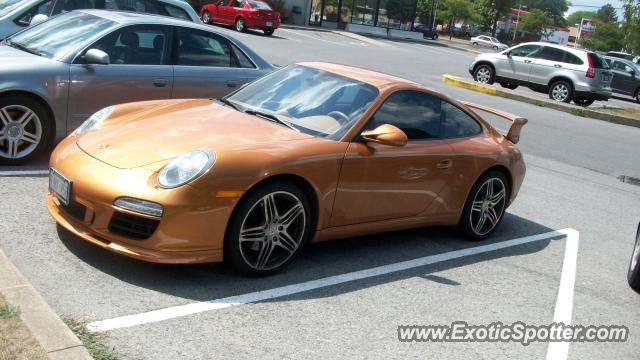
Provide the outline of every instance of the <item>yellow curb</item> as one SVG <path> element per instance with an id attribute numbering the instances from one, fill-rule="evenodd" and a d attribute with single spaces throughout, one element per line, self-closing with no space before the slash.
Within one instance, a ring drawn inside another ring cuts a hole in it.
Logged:
<path id="1" fill-rule="evenodd" d="M 481 54 L 482 52 L 474 50 L 466 49 L 468 50 L 464 50 L 467 52 L 472 54 L 477 55 Z"/>
<path id="2" fill-rule="evenodd" d="M 497 95 L 497 89 L 493 87 L 485 85 L 480 84 L 475 82 L 469 81 L 464 80 L 456 76 L 451 75 L 447 74 L 442 74 L 442 81 L 447 84 L 458 87 L 464 88 L 475 91 L 495 96 Z"/>

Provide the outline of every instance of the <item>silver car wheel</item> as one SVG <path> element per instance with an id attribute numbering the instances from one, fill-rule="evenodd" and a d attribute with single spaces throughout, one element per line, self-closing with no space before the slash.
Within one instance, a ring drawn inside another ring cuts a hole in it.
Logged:
<path id="1" fill-rule="evenodd" d="M 476 81 L 480 82 L 481 83 L 487 83 L 490 81 L 491 77 L 491 73 L 490 69 L 485 66 L 480 68 L 479 68 L 476 73 Z"/>
<path id="2" fill-rule="evenodd" d="M 203 23 L 208 24 L 210 23 L 210 13 L 207 11 L 206 10 L 203 14 L 202 19 Z"/>
<path id="3" fill-rule="evenodd" d="M 34 111 L 24 106 L 18 105 L 9 105 L 0 109 L 0 156 L 11 159 L 16 159 L 24 157 L 32 153 L 37 147 L 41 141 L 43 130 L 41 121 Z"/>
<path id="4" fill-rule="evenodd" d="M 552 98 L 557 101 L 564 102 L 568 98 L 569 94 L 569 88 L 564 83 L 555 84 L 552 90 Z"/>
<path id="5" fill-rule="evenodd" d="M 247 265 L 256 270 L 266 271 L 274 269 L 286 263 L 296 252 L 301 245 L 305 232 L 307 219 L 305 208 L 301 200 L 293 194 L 285 191 L 277 191 L 268 194 L 257 201 L 246 214 L 240 229 L 239 240 L 240 254 Z"/>
<path id="6" fill-rule="evenodd" d="M 631 273 L 637 268 L 639 260 L 640 260 L 640 236 L 637 237 L 635 245 L 634 250 L 630 264 L 629 272 Z"/>
<path id="7" fill-rule="evenodd" d="M 240 32 L 244 31 L 245 28 L 244 21 L 242 18 L 238 18 L 236 21 L 236 29 L 239 33 Z"/>
<path id="8" fill-rule="evenodd" d="M 487 180 L 479 187 L 471 205 L 470 218 L 470 222 L 472 230 L 477 236 L 482 236 L 492 231 L 499 222 L 504 212 L 506 201 L 506 187 L 501 179 L 495 177 Z"/>

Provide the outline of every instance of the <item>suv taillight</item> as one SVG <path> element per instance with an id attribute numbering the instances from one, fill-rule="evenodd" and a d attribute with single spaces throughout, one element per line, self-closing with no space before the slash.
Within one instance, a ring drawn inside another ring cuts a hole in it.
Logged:
<path id="1" fill-rule="evenodd" d="M 588 68 L 586 73 L 586 77 L 591 78 L 595 78 L 596 76 L 596 72 L 593 66 L 592 54 L 588 53 L 587 52 Z"/>

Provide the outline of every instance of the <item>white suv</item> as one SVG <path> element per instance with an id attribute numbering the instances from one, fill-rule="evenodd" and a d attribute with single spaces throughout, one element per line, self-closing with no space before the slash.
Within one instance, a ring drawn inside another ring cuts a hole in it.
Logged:
<path id="1" fill-rule="evenodd" d="M 548 43 L 534 42 L 522 44 L 498 53 L 479 54 L 469 66 L 469 71 L 477 82 L 489 84 L 496 82 L 506 88 L 515 89 L 519 84 L 528 87 L 535 91 L 547 93 L 551 99 L 567 103 L 573 101 L 577 104 L 583 106 L 591 105 L 595 100 L 608 100 L 612 95 L 611 85 L 612 74 L 606 62 L 595 53 Z"/>

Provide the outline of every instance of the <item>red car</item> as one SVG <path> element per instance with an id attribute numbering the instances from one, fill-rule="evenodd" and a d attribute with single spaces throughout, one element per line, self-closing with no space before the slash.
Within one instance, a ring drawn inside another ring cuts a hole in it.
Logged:
<path id="1" fill-rule="evenodd" d="M 244 31 L 249 28 L 254 28 L 261 29 L 268 36 L 272 35 L 275 29 L 279 28 L 281 21 L 280 14 L 274 10 L 265 2 L 256 0 L 220 0 L 214 3 L 204 5 L 200 11 L 200 17 L 205 24 L 213 23 L 217 23 L 229 25 L 235 25 L 236 31 Z"/>

